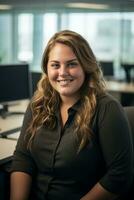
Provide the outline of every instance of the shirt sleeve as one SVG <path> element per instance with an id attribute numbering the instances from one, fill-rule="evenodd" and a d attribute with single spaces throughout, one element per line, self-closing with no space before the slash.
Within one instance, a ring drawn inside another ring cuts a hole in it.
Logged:
<path id="1" fill-rule="evenodd" d="M 27 173 L 31 175 L 33 174 L 35 170 L 35 166 L 34 161 L 31 154 L 30 149 L 27 148 L 27 144 L 29 139 L 29 134 L 28 136 L 27 129 L 29 124 L 32 118 L 32 114 L 30 106 L 30 103 L 27 109 L 24 117 L 23 124 L 21 130 L 21 132 L 19 138 L 17 142 L 16 148 L 14 152 L 12 165 L 11 170 L 11 172 L 15 171 L 19 171 Z"/>
<path id="2" fill-rule="evenodd" d="M 105 103 L 100 106 L 99 113 L 98 125 L 99 139 L 103 156 L 105 161 L 107 173 L 101 178 L 100 183 L 104 188 L 113 193 L 120 194 L 127 191 L 128 190 L 130 186 L 132 181 L 133 167 L 133 154 L 132 141 L 131 137 L 129 124 L 126 116 L 122 106 L 115 100 L 116 101 L 112 100 L 110 101 Z"/>

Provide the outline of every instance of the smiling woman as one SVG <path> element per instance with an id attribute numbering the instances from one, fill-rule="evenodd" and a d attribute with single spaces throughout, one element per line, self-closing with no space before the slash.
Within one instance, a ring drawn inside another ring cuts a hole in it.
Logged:
<path id="1" fill-rule="evenodd" d="M 12 166 L 11 183 L 11 200 L 22 200 L 26 199 L 47 200 L 69 200 L 112 200 L 125 194 L 131 186 L 132 181 L 133 163 L 133 154 L 128 121 L 122 106 L 113 97 L 106 93 L 103 75 L 95 56 L 87 41 L 78 33 L 66 30 L 55 33 L 45 48 L 42 60 L 42 66 L 43 72 L 36 91 L 27 109 L 24 119 L 22 130 L 14 153 L 14 157 Z"/>
<path id="2" fill-rule="evenodd" d="M 68 102 L 69 105 L 69 99 L 72 106 L 80 97 L 80 89 L 83 84 L 85 78 L 85 74 L 78 60 L 73 52 L 71 48 L 63 44 L 57 43 L 50 52 L 49 57 L 47 68 L 47 70 L 49 81 L 52 86 L 59 94 L 62 100 L 63 100 L 64 97 L 64 102 L 67 96 L 66 104 Z"/>

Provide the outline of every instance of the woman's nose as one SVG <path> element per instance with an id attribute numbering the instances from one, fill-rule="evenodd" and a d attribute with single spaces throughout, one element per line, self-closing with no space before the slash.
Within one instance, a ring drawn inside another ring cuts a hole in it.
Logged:
<path id="1" fill-rule="evenodd" d="M 65 65 L 61 65 L 60 69 L 59 70 L 59 75 L 61 76 L 68 75 L 68 70 L 66 66 Z"/>

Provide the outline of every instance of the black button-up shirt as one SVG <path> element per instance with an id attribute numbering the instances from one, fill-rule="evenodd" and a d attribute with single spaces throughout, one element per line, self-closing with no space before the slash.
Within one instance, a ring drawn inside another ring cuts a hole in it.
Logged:
<path id="1" fill-rule="evenodd" d="M 105 95 L 98 100 L 96 111 L 92 123 L 92 129 L 94 134 L 91 141 L 87 145 L 87 146 L 78 153 L 79 142 L 76 133 L 74 133 L 74 118 L 82 102 L 77 102 L 73 107 L 68 110 L 68 119 L 64 127 L 62 127 L 60 112 L 58 108 L 55 114 L 56 118 L 56 126 L 54 130 L 51 130 L 43 126 L 39 129 L 34 138 L 31 151 L 26 149 L 27 141 L 25 136 L 27 127 L 31 118 L 31 111 L 29 106 L 26 112 L 21 133 L 14 155 L 14 159 L 12 169 L 12 171 L 22 171 L 33 176 L 34 192 L 34 199 L 39 200 L 78 200 L 83 196 L 98 182 L 106 189 L 114 193 L 121 193 L 121 191 L 128 189 L 132 178 L 132 145 L 130 139 L 129 129 L 126 117 L 121 106 L 109 95 Z"/>

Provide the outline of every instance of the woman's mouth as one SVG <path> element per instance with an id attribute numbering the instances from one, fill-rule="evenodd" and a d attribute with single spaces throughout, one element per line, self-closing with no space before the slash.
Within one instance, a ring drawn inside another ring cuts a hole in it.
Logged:
<path id="1" fill-rule="evenodd" d="M 69 84 L 69 83 L 73 81 L 73 79 L 60 79 L 62 80 L 57 80 L 58 84 L 59 82 L 61 86 L 65 86 Z"/>

